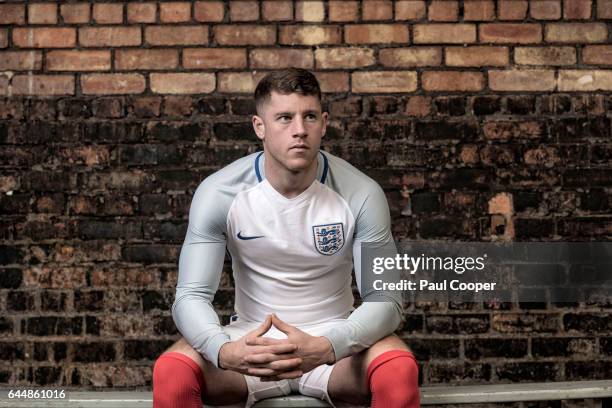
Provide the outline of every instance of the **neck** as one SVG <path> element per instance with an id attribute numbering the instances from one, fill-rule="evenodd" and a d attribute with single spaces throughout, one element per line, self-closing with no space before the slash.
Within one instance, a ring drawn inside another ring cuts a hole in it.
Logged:
<path id="1" fill-rule="evenodd" d="M 317 173 L 318 156 L 307 169 L 296 171 L 291 171 L 283 167 L 278 163 L 269 155 L 264 153 L 265 160 L 264 167 L 266 178 L 272 187 L 278 192 L 287 198 L 293 198 L 299 195 L 307 189 L 312 184 L 316 177 Z"/>

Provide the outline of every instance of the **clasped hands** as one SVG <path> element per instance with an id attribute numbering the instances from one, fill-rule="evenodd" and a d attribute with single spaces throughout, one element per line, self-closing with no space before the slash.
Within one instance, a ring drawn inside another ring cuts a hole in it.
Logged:
<path id="1" fill-rule="evenodd" d="M 267 316 L 266 320 L 258 327 L 236 341 L 225 343 L 221 348 L 219 354 L 219 367 L 248 375 L 260 377 L 262 381 L 275 381 L 286 379 L 298 378 L 318 366 L 335 362 L 335 355 L 330 342 L 324 337 L 312 336 L 293 326 L 279 319 L 276 315 L 272 314 Z M 274 339 L 262 336 L 273 326 L 287 335 L 287 339 Z"/>

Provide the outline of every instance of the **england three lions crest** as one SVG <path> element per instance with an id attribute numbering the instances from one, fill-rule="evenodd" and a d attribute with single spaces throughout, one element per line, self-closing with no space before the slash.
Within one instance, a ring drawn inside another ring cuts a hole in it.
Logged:
<path id="1" fill-rule="evenodd" d="M 344 238 L 343 223 L 335 223 L 333 224 L 329 224 L 313 226 L 313 231 L 315 246 L 318 252 L 324 255 L 332 255 L 338 252 L 344 246 Z"/>

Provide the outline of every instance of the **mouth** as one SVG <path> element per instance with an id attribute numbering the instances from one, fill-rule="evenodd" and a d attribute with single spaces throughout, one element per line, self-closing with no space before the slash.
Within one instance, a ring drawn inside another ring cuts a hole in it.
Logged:
<path id="1" fill-rule="evenodd" d="M 305 145 L 295 145 L 290 148 L 290 150 L 296 150 L 294 149 L 301 150 L 305 150 L 309 149 L 309 147 Z"/>

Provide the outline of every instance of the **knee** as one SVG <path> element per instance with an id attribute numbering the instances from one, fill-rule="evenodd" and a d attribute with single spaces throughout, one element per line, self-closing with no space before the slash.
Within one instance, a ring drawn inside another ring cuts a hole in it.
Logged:
<path id="1" fill-rule="evenodd" d="M 153 393 L 154 407 L 175 407 L 179 401 L 190 401 L 196 399 L 201 401 L 201 395 L 204 385 L 204 381 L 203 374 L 197 364 L 187 356 L 176 352 L 168 352 L 161 355 L 156 361 L 153 370 Z"/>
<path id="2" fill-rule="evenodd" d="M 383 406 L 398 406 L 407 407 L 419 406 L 418 375 L 418 365 L 412 353 L 404 350 L 391 350 L 380 355 L 373 361 L 368 368 L 368 379 L 373 399 L 384 400 Z"/>

